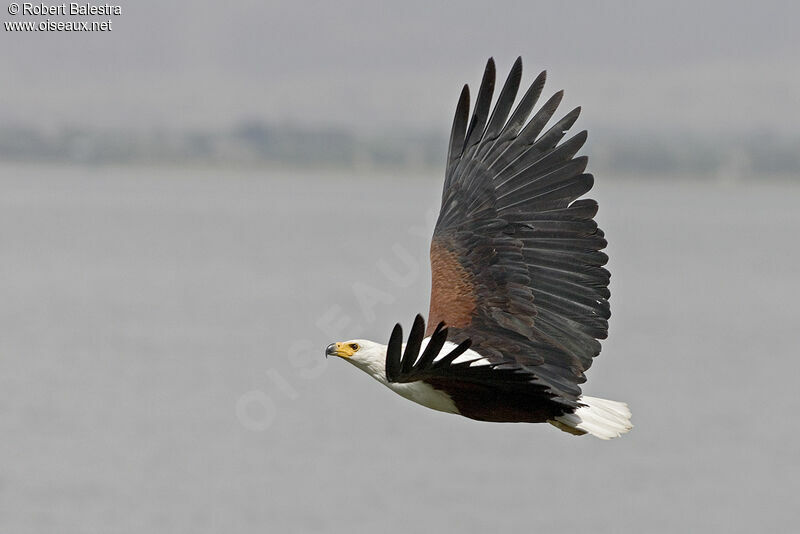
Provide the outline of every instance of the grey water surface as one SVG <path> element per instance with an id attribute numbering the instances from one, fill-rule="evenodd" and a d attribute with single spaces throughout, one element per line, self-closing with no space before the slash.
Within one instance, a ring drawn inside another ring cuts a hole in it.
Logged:
<path id="1" fill-rule="evenodd" d="M 308 170 L 239 170 L 18 166 L 3 165 L 0 176 L 0 533 L 329 532 L 788 532 L 796 526 L 798 493 L 798 334 L 800 186 L 758 180 L 729 184 L 681 178 L 659 181 L 599 177 L 591 195 L 602 203 L 598 219 L 608 236 L 612 287 L 610 335 L 584 389 L 588 394 L 629 402 L 636 426 L 630 434 L 609 442 L 569 436 L 547 425 L 497 425 L 429 411 L 392 394 L 346 362 L 323 359 L 326 344 L 359 336 L 385 342 L 395 321 L 408 326 L 416 312 L 426 313 L 429 283 L 427 246 L 441 187 L 440 175 L 408 176 L 403 172 L 337 173 Z"/>

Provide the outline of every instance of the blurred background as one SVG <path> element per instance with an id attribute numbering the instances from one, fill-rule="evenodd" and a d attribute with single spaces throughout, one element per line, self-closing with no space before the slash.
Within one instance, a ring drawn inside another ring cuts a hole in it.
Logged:
<path id="1" fill-rule="evenodd" d="M 800 41 L 794 28 L 800 9 L 792 2 L 673 2 L 662 7 L 632 2 L 561 3 L 513 2 L 236 2 L 121 2 L 121 15 L 11 15 L 8 2 L 0 13 L 0 338 L 0 532 L 277 532 L 546 530 L 552 532 L 786 532 L 794 525 L 798 484 L 795 417 L 800 405 L 792 380 L 800 370 L 796 318 L 800 174 Z M 393 395 L 344 362 L 323 359 L 326 344 L 356 337 L 385 341 L 393 325 L 427 310 L 430 283 L 427 250 L 438 207 L 449 126 L 462 83 L 477 89 L 487 57 L 494 56 L 501 81 L 519 54 L 524 58 L 524 84 L 547 68 L 545 96 L 566 89 L 559 116 L 583 105 L 575 131 L 589 129 L 588 155 L 601 208 L 597 219 L 609 239 L 612 315 L 609 337 L 584 389 L 589 394 L 629 402 L 636 429 L 613 442 L 574 438 L 545 425 L 496 425 L 431 412 Z M 17 22 L 112 21 L 106 32 L 23 31 Z"/>

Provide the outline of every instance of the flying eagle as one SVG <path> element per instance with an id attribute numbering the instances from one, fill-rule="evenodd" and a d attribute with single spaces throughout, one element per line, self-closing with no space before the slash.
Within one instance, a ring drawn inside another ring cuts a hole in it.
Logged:
<path id="1" fill-rule="evenodd" d="M 432 290 L 427 330 L 424 319 L 417 315 L 405 345 L 401 325 L 395 325 L 387 345 L 360 339 L 330 344 L 325 354 L 343 358 L 405 398 L 432 409 L 490 422 L 549 422 L 564 431 L 610 439 L 631 430 L 630 411 L 624 403 L 581 395 L 585 373 L 601 350 L 599 339 L 606 339 L 610 314 L 606 247 L 607 242 L 593 218 L 599 206 L 593 199 L 577 199 L 592 189 L 593 175 L 585 173 L 587 156 L 574 157 L 588 138 L 585 130 L 560 143 L 579 115 L 579 106 L 541 134 L 564 95 L 559 90 L 528 120 L 545 84 L 546 72 L 540 73 L 512 112 L 522 75 L 522 60 L 518 57 L 491 111 L 496 69 L 492 58 L 487 63 L 471 120 L 469 116 L 469 90 L 466 84 L 460 95 L 451 132 L 441 207 L 431 243 Z"/>

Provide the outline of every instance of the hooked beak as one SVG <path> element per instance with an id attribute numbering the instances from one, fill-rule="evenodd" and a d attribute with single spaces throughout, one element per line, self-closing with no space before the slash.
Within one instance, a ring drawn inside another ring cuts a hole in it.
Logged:
<path id="1" fill-rule="evenodd" d="M 345 344 L 336 342 L 338 343 L 333 343 L 327 346 L 325 353 L 326 357 L 329 356 L 337 356 L 343 358 L 349 358 L 354 354 L 354 350 Z"/>

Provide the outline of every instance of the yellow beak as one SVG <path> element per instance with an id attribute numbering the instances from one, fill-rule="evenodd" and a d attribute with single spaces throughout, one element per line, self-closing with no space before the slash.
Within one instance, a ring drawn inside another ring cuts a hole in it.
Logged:
<path id="1" fill-rule="evenodd" d="M 354 351 L 349 345 L 337 342 L 331 344 L 327 347 L 325 352 L 326 356 L 337 356 L 343 358 L 350 358 L 354 353 Z"/>

